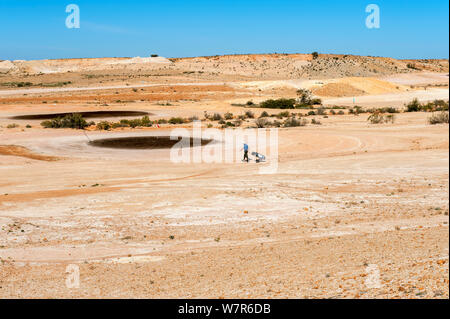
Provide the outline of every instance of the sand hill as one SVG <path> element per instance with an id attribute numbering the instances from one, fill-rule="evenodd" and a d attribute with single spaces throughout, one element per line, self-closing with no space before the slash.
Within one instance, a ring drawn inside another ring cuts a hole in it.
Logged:
<path id="1" fill-rule="evenodd" d="M 168 59 L 161 57 L 139 58 L 105 58 L 83 59 L 40 60 L 32 61 L 6 61 L 0 62 L 0 73 L 21 74 L 39 74 L 73 72 L 83 72 L 103 70 L 127 70 L 144 71 L 155 70 L 178 71 L 187 74 L 191 73 L 217 75 L 241 76 L 247 78 L 270 79 L 323 78 L 362 77 L 410 73 L 422 71 L 433 72 L 449 72 L 448 60 L 398 60 L 391 58 L 357 56 L 351 55 L 341 55 L 321 54 L 315 59 L 309 54 L 257 54 L 253 55 L 233 55 L 187 58 L 178 58 Z"/>

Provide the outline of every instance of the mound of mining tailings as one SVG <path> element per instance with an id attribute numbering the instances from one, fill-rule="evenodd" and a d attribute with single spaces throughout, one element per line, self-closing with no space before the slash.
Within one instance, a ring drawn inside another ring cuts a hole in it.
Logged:
<path id="1" fill-rule="evenodd" d="M 124 137 L 116 138 L 100 139 L 89 142 L 90 145 L 97 147 L 120 149 L 164 149 L 171 148 L 180 141 L 181 141 L 181 137 L 175 140 L 171 140 L 170 136 L 140 136 L 136 137 Z M 180 143 L 181 147 L 194 147 L 194 140 L 196 145 L 206 145 L 213 141 L 209 139 L 195 139 L 191 137 L 183 137 L 185 144 Z"/>
<path id="2" fill-rule="evenodd" d="M 12 119 L 21 120 L 48 120 L 76 113 L 76 114 L 80 114 L 85 118 L 96 118 L 119 117 L 127 117 L 140 116 L 151 115 L 151 113 L 139 111 L 90 111 L 88 112 L 74 112 L 58 113 L 36 114 L 32 114 L 16 116 L 12 117 Z"/>

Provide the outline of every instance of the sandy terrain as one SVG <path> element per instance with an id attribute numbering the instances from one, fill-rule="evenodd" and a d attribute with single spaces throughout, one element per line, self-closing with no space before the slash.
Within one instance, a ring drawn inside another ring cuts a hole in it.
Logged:
<path id="1" fill-rule="evenodd" d="M 250 100 L 257 102 L 274 97 L 295 97 L 298 88 L 309 88 L 328 105 L 350 105 L 375 106 L 401 106 L 416 97 L 423 101 L 448 98 L 448 61 L 415 61 L 425 72 L 409 70 L 405 61 L 379 58 L 325 55 L 315 61 L 308 55 L 258 55 L 147 60 L 108 59 L 39 61 L 1 62 L 0 71 L 9 67 L 9 71 L 0 76 L 0 83 L 28 81 L 37 84 L 26 88 L 3 86 L 0 95 L 0 298 L 103 298 L 107 297 L 130 298 L 449 298 L 449 201 L 449 124 L 431 125 L 427 124 L 428 113 L 398 113 L 394 124 L 371 125 L 367 121 L 367 114 L 316 116 L 322 125 L 278 129 L 278 169 L 272 174 L 261 174 L 261 167 L 275 163 L 276 158 L 268 156 L 268 163 L 174 163 L 170 161 L 170 149 L 113 149 L 93 147 L 88 141 L 103 138 L 142 136 L 168 136 L 173 128 L 191 128 L 191 124 L 106 131 L 61 129 L 42 129 L 39 120 L 19 120 L 10 118 L 17 115 L 79 111 L 120 110 L 150 112 L 152 120 L 177 116 L 203 116 L 204 111 L 241 114 L 248 110 L 260 113 L 261 109 L 239 106 Z M 80 284 L 77 289 L 66 286 L 68 265 L 79 267 Z M 167 74 L 141 76 L 151 68 L 166 68 Z M 72 82 L 62 87 L 46 87 L 38 84 L 66 80 Z M 329 67 L 329 74 L 319 70 L 321 64 Z M 244 122 L 243 126 L 252 126 L 252 121 Z M 288 71 L 294 63 L 298 69 Z"/>

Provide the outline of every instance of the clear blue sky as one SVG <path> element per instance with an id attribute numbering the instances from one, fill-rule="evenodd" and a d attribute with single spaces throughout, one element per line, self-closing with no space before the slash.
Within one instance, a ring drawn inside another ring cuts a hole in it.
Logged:
<path id="1" fill-rule="evenodd" d="M 442 0 L 350 1 L 300 0 L 226 0 L 172 0 L 168 1 L 156 0 L 97 1 L 91 0 L 0 0 L 0 59 L 27 59 L 138 56 L 147 56 L 154 53 L 167 57 L 253 53 L 309 53 L 315 51 L 323 53 L 338 53 L 406 58 L 449 58 L 449 2 Z M 369 3 L 376 3 L 381 9 L 381 29 L 368 29 L 365 25 L 366 14 L 365 9 Z M 71 3 L 78 4 L 81 12 L 81 29 L 67 29 L 65 25 L 67 14 L 64 8 Z"/>

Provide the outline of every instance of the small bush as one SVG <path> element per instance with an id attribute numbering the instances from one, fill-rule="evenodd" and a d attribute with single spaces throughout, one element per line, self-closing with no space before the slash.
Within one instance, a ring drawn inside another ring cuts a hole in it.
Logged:
<path id="1" fill-rule="evenodd" d="M 185 120 L 183 118 L 179 117 L 173 117 L 169 119 L 168 123 L 171 124 L 181 124 L 185 123 Z"/>
<path id="2" fill-rule="evenodd" d="M 295 107 L 295 99 L 286 99 L 282 98 L 280 99 L 274 100 L 272 99 L 261 102 L 260 107 L 263 108 L 283 109 L 294 109 Z"/>
<path id="3" fill-rule="evenodd" d="M 311 121 L 311 124 L 317 125 L 321 125 L 321 122 L 320 121 L 315 119 L 314 117 Z"/>
<path id="4" fill-rule="evenodd" d="M 325 115 L 326 113 L 325 108 L 323 107 L 319 107 L 317 110 L 317 114 L 320 115 Z"/>
<path id="5" fill-rule="evenodd" d="M 313 59 L 317 59 L 319 57 L 319 53 L 318 52 L 314 52 L 311 54 Z"/>
<path id="6" fill-rule="evenodd" d="M 306 119 L 298 120 L 294 118 L 290 118 L 286 120 L 283 125 L 285 126 L 283 127 L 294 127 L 305 126 L 307 123 Z"/>
<path id="7" fill-rule="evenodd" d="M 19 125 L 15 123 L 13 123 L 6 126 L 8 127 L 6 128 L 11 129 L 19 127 Z"/>
<path id="8" fill-rule="evenodd" d="M 449 123 L 449 113 L 444 111 L 441 112 L 437 114 L 432 114 L 432 116 L 428 118 L 428 123 L 432 125 L 439 124 Z"/>
<path id="9" fill-rule="evenodd" d="M 110 130 L 111 128 L 111 123 L 107 121 L 102 121 L 98 123 L 97 124 L 96 126 L 97 130 Z"/>
<path id="10" fill-rule="evenodd" d="M 320 105 L 322 104 L 322 100 L 319 98 L 313 98 L 310 103 L 312 104 L 310 105 Z"/>
<path id="11" fill-rule="evenodd" d="M 314 111 L 309 111 L 307 114 L 307 115 L 312 116 L 316 115 L 316 112 Z"/>
<path id="12" fill-rule="evenodd" d="M 264 128 L 270 125 L 270 121 L 265 118 L 260 118 L 256 120 L 255 123 L 258 128 Z"/>
<path id="13" fill-rule="evenodd" d="M 223 119 L 222 115 L 218 113 L 214 113 L 213 117 L 212 115 L 212 120 L 217 121 L 221 120 Z"/>
<path id="14" fill-rule="evenodd" d="M 40 125 L 46 128 L 66 128 L 83 129 L 89 125 L 86 121 L 81 115 L 82 114 L 74 113 L 73 114 L 67 115 L 63 117 L 58 117 L 51 120 L 43 121 Z"/>
<path id="15" fill-rule="evenodd" d="M 287 111 L 283 111 L 285 112 L 279 112 L 281 113 L 277 114 L 277 118 L 281 119 L 285 117 L 289 117 L 290 115 L 291 114 Z"/>
<path id="16" fill-rule="evenodd" d="M 253 112 L 251 111 L 246 111 L 245 114 L 246 117 L 249 118 L 253 119 L 255 117 Z"/>
<path id="17" fill-rule="evenodd" d="M 233 114 L 229 112 L 228 112 L 224 114 L 224 118 L 227 120 L 229 120 L 233 119 Z"/>
<path id="18" fill-rule="evenodd" d="M 369 116 L 367 120 L 372 124 L 392 123 L 396 122 L 395 121 L 395 115 L 391 114 L 385 115 L 378 111 L 376 111 Z"/>
<path id="19" fill-rule="evenodd" d="M 260 114 L 259 118 L 269 117 L 269 114 L 265 111 L 264 111 Z"/>
<path id="20" fill-rule="evenodd" d="M 360 115 L 358 114 L 366 113 L 366 111 L 360 106 L 354 106 L 353 108 L 349 109 L 349 114 Z"/>
<path id="21" fill-rule="evenodd" d="M 407 112 L 417 112 L 421 110 L 421 105 L 417 98 L 414 98 L 410 103 L 406 104 Z"/>

